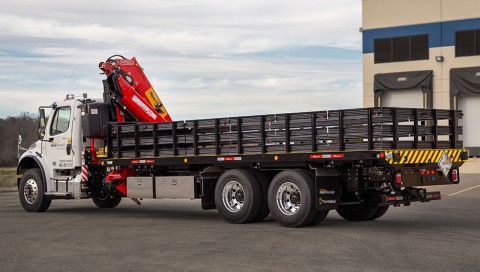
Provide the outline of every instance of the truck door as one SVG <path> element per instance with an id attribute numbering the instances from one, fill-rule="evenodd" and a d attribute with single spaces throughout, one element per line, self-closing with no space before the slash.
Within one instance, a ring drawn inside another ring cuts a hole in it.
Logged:
<path id="1" fill-rule="evenodd" d="M 72 104 L 68 105 L 59 105 L 52 111 L 50 120 L 45 130 L 44 144 L 42 146 L 42 152 L 50 163 L 53 170 L 73 169 L 74 165 L 72 147 L 72 129 L 74 124 L 73 119 L 75 109 Z"/>

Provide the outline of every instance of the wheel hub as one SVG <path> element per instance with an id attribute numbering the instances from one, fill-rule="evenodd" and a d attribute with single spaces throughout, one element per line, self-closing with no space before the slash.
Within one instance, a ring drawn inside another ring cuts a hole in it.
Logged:
<path id="1" fill-rule="evenodd" d="M 223 203 L 226 209 L 231 212 L 237 212 L 241 210 L 244 204 L 244 190 L 242 186 L 236 181 L 229 181 L 224 187 L 222 191 L 222 195 Z"/>
<path id="2" fill-rule="evenodd" d="M 289 182 L 285 182 L 278 188 L 276 196 L 276 200 L 277 206 L 282 213 L 289 216 L 295 214 L 300 209 L 301 205 L 301 194 L 298 186 L 293 183 Z"/>
<path id="3" fill-rule="evenodd" d="M 27 203 L 32 204 L 37 200 L 38 194 L 38 186 L 35 180 L 34 179 L 30 179 L 28 180 L 27 180 L 24 186 L 24 197 Z"/>

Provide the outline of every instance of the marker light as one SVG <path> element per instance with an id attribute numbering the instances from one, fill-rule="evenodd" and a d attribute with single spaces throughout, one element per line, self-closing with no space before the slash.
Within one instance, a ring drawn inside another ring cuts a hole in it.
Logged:
<path id="1" fill-rule="evenodd" d="M 452 180 L 456 182 L 458 181 L 458 171 L 457 169 L 453 169 L 451 175 Z"/>
<path id="2" fill-rule="evenodd" d="M 397 172 L 399 173 L 396 173 L 395 180 L 396 184 L 402 184 L 402 176 L 401 172 Z"/>

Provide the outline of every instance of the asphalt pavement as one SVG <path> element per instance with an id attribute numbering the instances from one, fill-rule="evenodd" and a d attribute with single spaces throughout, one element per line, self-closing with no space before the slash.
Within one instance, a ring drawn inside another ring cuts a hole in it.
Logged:
<path id="1" fill-rule="evenodd" d="M 409 207 L 392 208 L 380 220 L 365 222 L 346 222 L 333 210 L 324 222 L 314 227 L 295 229 L 281 227 L 269 216 L 264 222 L 242 225 L 227 224 L 215 211 L 202 211 L 198 200 L 191 201 L 177 200 L 144 200 L 141 206 L 126 198 L 117 208 L 108 210 L 96 208 L 90 200 L 56 200 L 46 213 L 26 213 L 20 206 L 16 192 L 0 192 L 0 271 L 350 271 L 480 271 L 480 185 L 480 175 L 462 175 L 462 184 L 434 188 L 443 192 L 443 200 L 426 203 L 414 203 Z"/>

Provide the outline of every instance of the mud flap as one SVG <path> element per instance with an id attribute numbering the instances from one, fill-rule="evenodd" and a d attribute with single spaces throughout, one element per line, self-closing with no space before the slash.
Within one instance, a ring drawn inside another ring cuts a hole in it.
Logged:
<path id="1" fill-rule="evenodd" d="M 329 210 L 336 209 L 340 200 L 340 194 L 341 190 L 339 178 L 336 170 L 324 169 L 317 169 L 315 179 L 316 201 L 316 210 Z"/>
<path id="2" fill-rule="evenodd" d="M 202 186 L 201 205 L 203 210 L 217 209 L 216 208 L 215 200 L 214 196 L 216 183 L 216 180 L 213 180 L 203 179 Z"/>
<path id="3" fill-rule="evenodd" d="M 201 195 L 200 193 L 202 209 L 207 210 L 216 209 L 215 198 L 215 190 L 216 184 L 219 178 L 223 172 L 223 170 L 217 167 L 208 167 L 203 171 L 202 171 L 200 175 L 201 179 Z"/>

